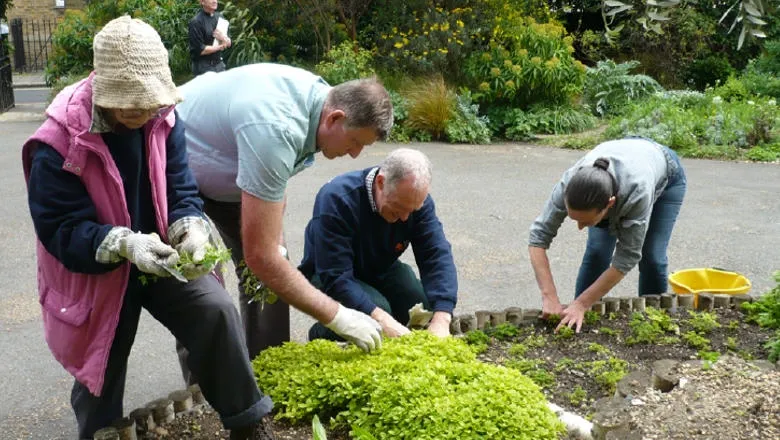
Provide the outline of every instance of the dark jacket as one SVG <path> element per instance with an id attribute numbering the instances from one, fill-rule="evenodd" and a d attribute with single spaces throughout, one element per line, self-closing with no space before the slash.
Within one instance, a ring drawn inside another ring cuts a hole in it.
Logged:
<path id="1" fill-rule="evenodd" d="M 317 195 L 313 210 L 313 218 L 306 227 L 304 257 L 299 269 L 307 277 L 318 276 L 327 294 L 346 306 L 368 314 L 376 307 L 355 280 L 359 279 L 370 284 L 396 261 L 411 244 L 424 288 L 433 310 L 452 313 L 457 300 L 457 276 L 450 244 L 445 237 L 442 226 L 436 214 L 433 200 L 429 194 L 420 210 L 413 212 L 405 222 L 388 223 L 372 208 L 365 180 L 372 168 L 340 175 L 322 187 Z"/>

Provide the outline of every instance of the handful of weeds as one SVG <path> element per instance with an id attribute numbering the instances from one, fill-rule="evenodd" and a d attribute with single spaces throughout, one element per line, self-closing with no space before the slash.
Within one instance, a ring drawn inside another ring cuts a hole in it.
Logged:
<path id="1" fill-rule="evenodd" d="M 241 275 L 243 291 L 249 298 L 248 303 L 260 303 L 262 311 L 265 304 L 273 304 L 278 300 L 278 296 L 260 280 L 256 276 L 246 264 L 243 259 L 239 264 L 239 268 L 242 269 Z"/>
<path id="2" fill-rule="evenodd" d="M 231 253 L 229 249 L 225 248 L 219 248 L 212 245 L 207 245 L 207 250 L 202 261 L 196 265 L 211 267 L 215 267 L 219 264 L 228 262 L 230 259 Z M 188 265 L 197 264 L 192 261 L 192 255 L 186 252 L 179 252 L 179 260 L 176 265 L 173 266 L 172 269 L 179 272 L 183 272 Z M 145 286 L 152 282 L 156 282 L 158 278 L 157 276 L 149 274 L 142 274 L 138 276 L 142 286 Z"/>

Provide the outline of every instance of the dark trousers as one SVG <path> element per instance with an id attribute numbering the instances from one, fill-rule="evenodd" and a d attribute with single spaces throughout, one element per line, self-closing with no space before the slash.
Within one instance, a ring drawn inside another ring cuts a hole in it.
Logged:
<path id="1" fill-rule="evenodd" d="M 226 246 L 231 249 L 231 256 L 236 269 L 236 274 L 239 281 L 239 301 L 249 358 L 254 359 L 263 349 L 274 346 L 279 346 L 290 339 L 290 321 L 289 306 L 280 299 L 273 304 L 262 304 L 258 302 L 249 302 L 252 296 L 244 290 L 244 270 L 242 266 L 244 255 L 242 248 L 240 215 L 241 211 L 241 203 L 221 202 L 201 196 L 204 202 L 204 210 L 216 226 Z"/>
<path id="2" fill-rule="evenodd" d="M 649 222 L 642 249 L 642 257 L 638 264 L 639 272 L 638 292 L 640 296 L 667 293 L 668 263 L 667 250 L 673 229 L 682 206 L 687 186 L 687 177 L 675 151 L 668 150 L 677 167 L 677 171 L 669 180 L 667 186 L 653 205 Z M 575 297 L 579 295 L 598 279 L 601 274 L 609 268 L 617 242 L 617 238 L 609 234 L 608 229 L 599 227 L 590 227 L 585 251 L 576 282 Z"/>
<path id="3" fill-rule="evenodd" d="M 248 425 L 258 421 L 273 408 L 273 402 L 258 390 L 244 344 L 238 314 L 228 294 L 213 275 L 207 275 L 187 283 L 180 283 L 170 278 L 160 278 L 145 287 L 131 287 L 126 293 L 110 352 L 101 397 L 93 396 L 84 385 L 76 381 L 71 391 L 71 403 L 77 419 L 80 439 L 91 438 L 97 430 L 123 416 L 123 399 L 128 359 L 137 330 L 141 309 L 144 308 L 170 331 L 189 351 L 188 366 L 197 376 L 204 396 L 221 417 L 224 426 L 229 429 Z"/>
<path id="4" fill-rule="evenodd" d="M 223 61 L 220 58 L 218 61 L 214 60 L 210 60 L 198 59 L 192 63 L 192 69 L 193 75 L 197 76 L 206 72 L 220 72 L 224 71 L 226 67 Z"/>
<path id="5" fill-rule="evenodd" d="M 369 281 L 357 280 L 357 282 L 375 305 L 391 315 L 397 321 L 403 325 L 407 325 L 409 321 L 409 311 L 415 304 L 422 303 L 425 308 L 429 310 L 430 305 L 421 282 L 416 276 L 412 268 L 408 265 L 397 260 L 386 272 Z M 344 341 L 341 337 L 320 323 L 316 323 L 309 329 L 309 340 L 320 339 L 325 339 L 337 341 Z M 323 286 L 315 274 L 311 281 L 314 286 L 321 290 Z"/>

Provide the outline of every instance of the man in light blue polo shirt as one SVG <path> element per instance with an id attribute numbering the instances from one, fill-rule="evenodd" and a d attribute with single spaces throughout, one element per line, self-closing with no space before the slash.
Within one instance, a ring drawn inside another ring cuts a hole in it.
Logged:
<path id="1" fill-rule="evenodd" d="M 190 164 L 204 199 L 204 209 L 217 226 L 237 265 L 243 260 L 255 276 L 287 303 L 310 315 L 367 352 L 381 345 L 380 327 L 372 318 L 358 311 L 344 307 L 311 285 L 278 251 L 283 244 L 283 216 L 286 186 L 289 178 L 313 164 L 315 153 L 320 152 L 328 159 L 349 155 L 355 159 L 364 147 L 386 137 L 393 125 L 393 112 L 388 91 L 374 79 L 355 80 L 332 87 L 319 77 L 301 69 L 277 64 L 253 64 L 218 73 L 206 73 L 179 87 L 185 102 L 176 108 L 185 127 Z M 264 304 L 253 303 L 243 290 L 242 270 L 238 268 L 241 310 L 250 358 L 254 358 L 262 349 L 289 339 L 289 312 L 284 303 Z"/>

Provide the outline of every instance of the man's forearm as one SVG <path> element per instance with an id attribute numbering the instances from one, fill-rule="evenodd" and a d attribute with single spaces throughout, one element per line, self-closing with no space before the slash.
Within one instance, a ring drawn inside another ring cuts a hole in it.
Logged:
<path id="1" fill-rule="evenodd" d="M 275 292 L 283 301 L 323 323 L 329 323 L 335 316 L 338 310 L 338 303 L 310 284 L 301 273 L 292 266 L 282 255 L 278 253 L 261 262 L 246 261 L 249 267 L 265 284 L 269 288 Z"/>

